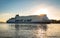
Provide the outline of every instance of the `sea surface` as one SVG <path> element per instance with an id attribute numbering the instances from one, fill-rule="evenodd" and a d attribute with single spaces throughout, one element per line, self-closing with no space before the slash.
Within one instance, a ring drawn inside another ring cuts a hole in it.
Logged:
<path id="1" fill-rule="evenodd" d="M 11 24 L 4 23 L 0 23 L 0 38 L 60 38 L 60 24 L 21 24 L 15 23 L 17 24 L 13 24 L 9 23 Z"/>

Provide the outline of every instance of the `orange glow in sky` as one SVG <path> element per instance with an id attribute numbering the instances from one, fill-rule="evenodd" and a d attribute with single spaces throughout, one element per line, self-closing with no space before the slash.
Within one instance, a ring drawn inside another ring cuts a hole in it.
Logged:
<path id="1" fill-rule="evenodd" d="M 6 19 L 2 18 L 1 17 L 0 22 L 5 22 Z"/>

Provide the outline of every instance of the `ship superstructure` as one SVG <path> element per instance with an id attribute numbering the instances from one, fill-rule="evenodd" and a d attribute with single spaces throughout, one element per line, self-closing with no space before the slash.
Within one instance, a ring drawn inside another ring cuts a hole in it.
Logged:
<path id="1" fill-rule="evenodd" d="M 49 20 L 46 14 L 43 14 L 39 15 L 35 15 L 25 16 L 21 16 L 17 15 L 13 18 L 11 18 L 6 22 L 9 23 L 33 23 L 44 22 L 49 22 Z"/>

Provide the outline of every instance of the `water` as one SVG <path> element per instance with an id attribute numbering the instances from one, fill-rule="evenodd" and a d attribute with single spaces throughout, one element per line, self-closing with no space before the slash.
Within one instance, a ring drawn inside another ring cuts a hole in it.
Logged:
<path id="1" fill-rule="evenodd" d="M 60 24 L 9 24 L 3 23 L 1 24 L 0 22 L 0 38 L 60 38 Z"/>

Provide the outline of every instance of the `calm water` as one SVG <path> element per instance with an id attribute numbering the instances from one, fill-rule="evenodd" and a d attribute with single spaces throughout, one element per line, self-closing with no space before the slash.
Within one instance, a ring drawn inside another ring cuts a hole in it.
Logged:
<path id="1" fill-rule="evenodd" d="M 0 22 L 0 38 L 60 38 L 60 24 L 5 24 L 7 23 L 1 24 Z"/>

